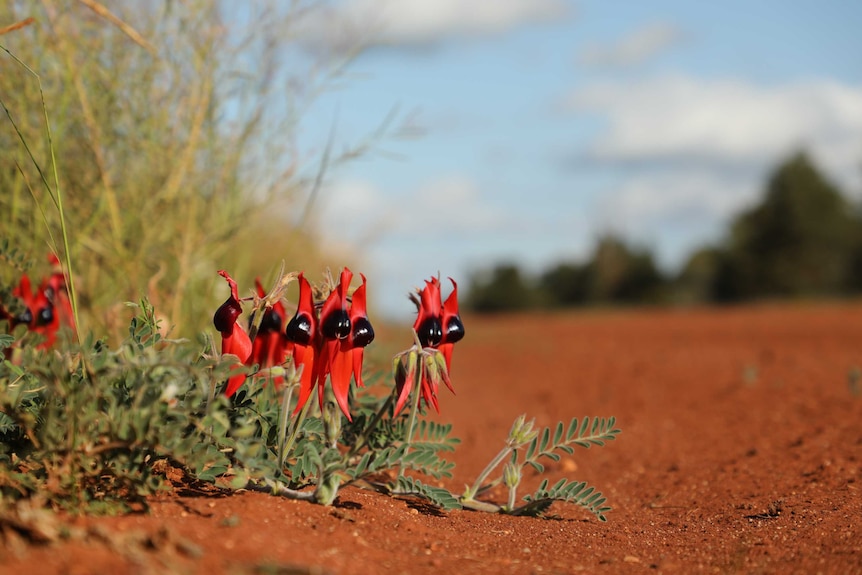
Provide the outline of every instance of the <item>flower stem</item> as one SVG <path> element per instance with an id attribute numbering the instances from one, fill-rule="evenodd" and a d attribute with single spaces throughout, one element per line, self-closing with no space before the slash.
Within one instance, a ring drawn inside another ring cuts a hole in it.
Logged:
<path id="1" fill-rule="evenodd" d="M 413 437 L 417 413 L 419 409 L 419 402 L 421 394 L 421 383 L 425 374 L 425 366 L 423 361 L 418 361 L 415 373 L 412 392 L 414 395 L 408 422 L 408 432 L 406 440 L 406 445 L 399 469 L 398 478 L 403 477 L 405 469 L 403 459 L 409 452 Z"/>
<path id="2" fill-rule="evenodd" d="M 302 409 L 299 415 L 294 421 L 290 436 L 287 441 L 287 442 L 282 451 L 283 457 L 286 457 L 290 452 L 294 444 L 300 428 L 308 412 L 310 406 L 313 402 L 309 399 Z M 282 463 L 283 459 L 281 459 Z"/>
<path id="3" fill-rule="evenodd" d="M 494 470 L 498 466 L 511 454 L 513 448 L 509 446 L 506 446 L 498 453 L 478 476 L 472 487 L 468 488 L 462 496 L 462 503 L 465 501 L 472 501 L 481 488 L 484 481 Z"/>
<path id="4" fill-rule="evenodd" d="M 294 490 L 277 481 L 265 477 L 260 484 L 251 479 L 246 486 L 246 490 L 253 491 L 262 492 L 298 500 L 311 501 L 315 501 L 315 496 L 314 492 L 302 491 Z"/>
<path id="5" fill-rule="evenodd" d="M 515 508 L 516 500 L 517 485 L 513 485 L 508 488 L 508 500 L 506 510 L 510 512 Z"/>
<path id="6" fill-rule="evenodd" d="M 281 410 L 278 436 L 279 438 L 279 450 L 278 454 L 279 468 L 283 469 L 286 456 L 288 452 L 285 448 L 287 445 L 287 430 L 289 418 L 290 403 L 294 387 L 293 381 L 285 386 Z"/>
<path id="7" fill-rule="evenodd" d="M 372 432 L 393 403 L 395 396 L 395 391 L 393 391 L 382 404 L 349 451 L 347 457 L 348 459 L 356 455 L 362 447 L 366 445 Z"/>

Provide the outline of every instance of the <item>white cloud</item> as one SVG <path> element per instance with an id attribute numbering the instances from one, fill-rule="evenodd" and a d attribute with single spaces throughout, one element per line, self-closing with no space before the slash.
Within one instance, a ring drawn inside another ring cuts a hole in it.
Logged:
<path id="1" fill-rule="evenodd" d="M 395 225 L 394 214 L 384 194 L 373 183 L 357 180 L 339 180 L 325 185 L 321 191 L 317 207 L 313 216 L 320 235 L 330 248 L 348 250 L 353 247 L 373 242 Z"/>
<path id="2" fill-rule="evenodd" d="M 402 240 L 419 239 L 429 234 L 439 235 L 456 234 L 464 235 L 479 234 L 496 229 L 505 229 L 510 216 L 484 197 L 475 182 L 463 175 L 453 174 L 421 185 L 416 190 L 407 193 L 387 194 L 369 181 L 341 180 L 327 185 L 322 192 L 316 217 L 318 228 L 325 238 L 340 245 L 369 244 L 395 237 Z"/>
<path id="3" fill-rule="evenodd" d="M 607 122 L 576 159 L 579 163 L 615 174 L 615 182 L 596 200 L 596 225 L 652 247 L 665 265 L 676 266 L 696 244 L 718 241 L 735 215 L 758 200 L 769 171 L 798 149 L 807 149 L 824 172 L 850 194 L 860 195 L 859 165 L 862 160 L 862 87 L 824 80 L 811 80 L 779 85 L 760 85 L 732 79 L 705 80 L 676 76 L 588 86 L 574 94 L 569 103 L 574 111 L 598 115 Z"/>
<path id="4" fill-rule="evenodd" d="M 858 187 L 858 164 L 862 156 L 862 87 L 843 84 L 829 80 L 813 80 L 782 85 L 764 86 L 731 79 L 705 80 L 676 76 L 650 79 L 632 83 L 600 84 L 589 86 L 575 93 L 570 100 L 571 108 L 580 111 L 595 112 L 607 120 L 607 128 L 587 147 L 586 160 L 615 163 L 691 165 L 700 164 L 726 168 L 761 167 L 773 164 L 796 149 L 807 148 L 828 172 L 846 186 Z"/>
<path id="5" fill-rule="evenodd" d="M 633 174 L 603 195 L 596 206 L 595 223 L 599 230 L 611 232 L 655 249 L 661 263 L 671 269 L 681 265 L 694 245 L 718 242 L 725 232 L 727 222 L 742 210 L 748 207 L 756 196 L 759 182 L 756 178 L 703 170 L 671 170 Z"/>
<path id="6" fill-rule="evenodd" d="M 591 46 L 586 48 L 579 57 L 580 62 L 588 66 L 601 67 L 627 67 L 639 64 L 653 57 L 681 41 L 685 37 L 680 29 L 668 23 L 655 23 L 641 27 L 615 44 L 607 46 Z"/>
<path id="7" fill-rule="evenodd" d="M 494 203 L 483 197 L 479 188 L 474 181 L 463 175 L 450 175 L 423 185 L 402 204 L 403 208 L 398 231 L 403 234 L 409 234 L 422 229 L 433 228 L 438 234 L 458 233 L 470 235 L 504 227 L 507 217 Z"/>
<path id="8" fill-rule="evenodd" d="M 569 7 L 564 0 L 345 0 L 309 13 L 301 24 L 303 35 L 314 49 L 331 53 L 344 53 L 365 46 L 391 46 L 420 47 L 431 46 L 453 37 L 477 37 L 501 34 L 526 24 L 559 19 L 568 13 Z"/>
<path id="9" fill-rule="evenodd" d="M 680 223 L 732 216 L 745 205 L 752 191 L 736 179 L 705 172 L 691 171 L 686 172 L 665 172 L 650 174 L 642 174 L 627 180 L 602 199 L 599 211 L 599 219 L 606 227 L 621 231 L 625 230 L 641 234 L 649 230 Z"/>

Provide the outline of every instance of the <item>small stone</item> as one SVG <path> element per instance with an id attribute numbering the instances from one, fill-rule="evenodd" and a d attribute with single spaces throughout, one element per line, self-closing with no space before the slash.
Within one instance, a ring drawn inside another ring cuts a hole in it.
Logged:
<path id="1" fill-rule="evenodd" d="M 624 562 L 629 563 L 640 563 L 640 559 L 638 557 L 630 555 L 628 555 L 624 557 Z"/>

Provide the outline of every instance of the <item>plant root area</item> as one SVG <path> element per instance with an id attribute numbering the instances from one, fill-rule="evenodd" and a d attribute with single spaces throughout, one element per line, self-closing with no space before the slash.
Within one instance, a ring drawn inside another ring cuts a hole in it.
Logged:
<path id="1" fill-rule="evenodd" d="M 547 466 L 546 477 L 585 480 L 603 492 L 613 508 L 604 524 L 577 506 L 555 503 L 544 518 L 511 517 L 463 510 L 444 513 L 417 499 L 389 497 L 352 486 L 341 491 L 334 507 L 324 507 L 254 492 L 229 493 L 176 482 L 173 492 L 153 498 L 148 512 L 116 517 L 68 517 L 32 508 L 23 524 L 1 527 L 0 573 L 33 575 L 39 573 L 363 574 L 528 573 L 862 573 L 862 375 L 862 303 L 838 304 L 769 304 L 721 309 L 596 311 L 561 314 L 466 317 L 467 337 L 455 348 L 452 376 L 457 396 L 441 388 L 439 420 L 451 422 L 462 444 L 454 455 L 454 477 L 442 484 L 460 493 L 499 450 L 516 415 L 526 413 L 542 427 L 584 416 L 615 416 L 622 434 L 604 447 L 582 449 Z M 519 497 L 538 486 L 540 476 L 526 471 Z M 506 493 L 498 487 L 485 495 L 499 504 L 505 502 Z"/>

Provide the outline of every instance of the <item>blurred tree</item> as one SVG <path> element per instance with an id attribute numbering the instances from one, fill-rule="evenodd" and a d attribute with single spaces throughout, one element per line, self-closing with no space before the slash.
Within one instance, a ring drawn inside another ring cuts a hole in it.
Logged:
<path id="1" fill-rule="evenodd" d="M 831 296 L 845 294 L 851 289 L 852 270 L 859 244 L 859 222 L 848 203 L 837 189 L 821 175 L 806 154 L 799 152 L 780 165 L 769 179 L 764 200 L 761 204 L 744 213 L 733 223 L 727 248 L 728 260 L 716 278 L 716 295 L 731 299 L 768 297 Z"/>
<path id="2" fill-rule="evenodd" d="M 471 278 L 469 291 L 465 303 L 468 308 L 474 311 L 488 313 L 495 312 L 521 310 L 536 306 L 536 291 L 523 276 L 519 268 L 514 264 L 507 263 L 497 265 L 489 272 L 481 273 Z"/>
<path id="3" fill-rule="evenodd" d="M 613 236 L 605 236 L 599 240 L 592 260 L 587 266 L 586 273 L 589 282 L 588 299 L 591 303 L 639 303 L 654 302 L 660 299 L 660 293 L 665 281 L 655 265 L 652 255 L 646 250 L 639 250 L 631 248 L 620 239 Z"/>
<path id="4" fill-rule="evenodd" d="M 569 263 L 560 263 L 541 274 L 538 283 L 543 305 L 550 307 L 568 307 L 586 305 L 589 296 L 590 274 L 590 268 L 588 264 Z"/>
<path id="5" fill-rule="evenodd" d="M 718 247 L 704 247 L 695 251 L 689 258 L 674 281 L 673 290 L 673 299 L 676 303 L 685 304 L 692 304 L 710 302 L 725 302 L 738 299 L 737 292 L 729 265 L 729 255 L 724 246 Z"/>
<path id="6" fill-rule="evenodd" d="M 837 188 L 823 177 L 805 153 L 799 152 L 777 167 L 768 180 L 762 203 L 736 217 L 724 245 L 702 248 L 691 256 L 672 284 L 664 278 L 649 251 L 632 248 L 620 238 L 610 235 L 599 238 L 591 260 L 585 263 L 562 262 L 552 267 L 540 275 L 534 288 L 523 278 L 515 264 L 500 265 L 487 275 L 476 277 L 470 288 L 468 301 L 476 311 L 500 311 L 534 306 L 559 307 L 597 304 L 726 302 L 768 297 L 841 296 L 862 291 L 862 220 Z"/>

